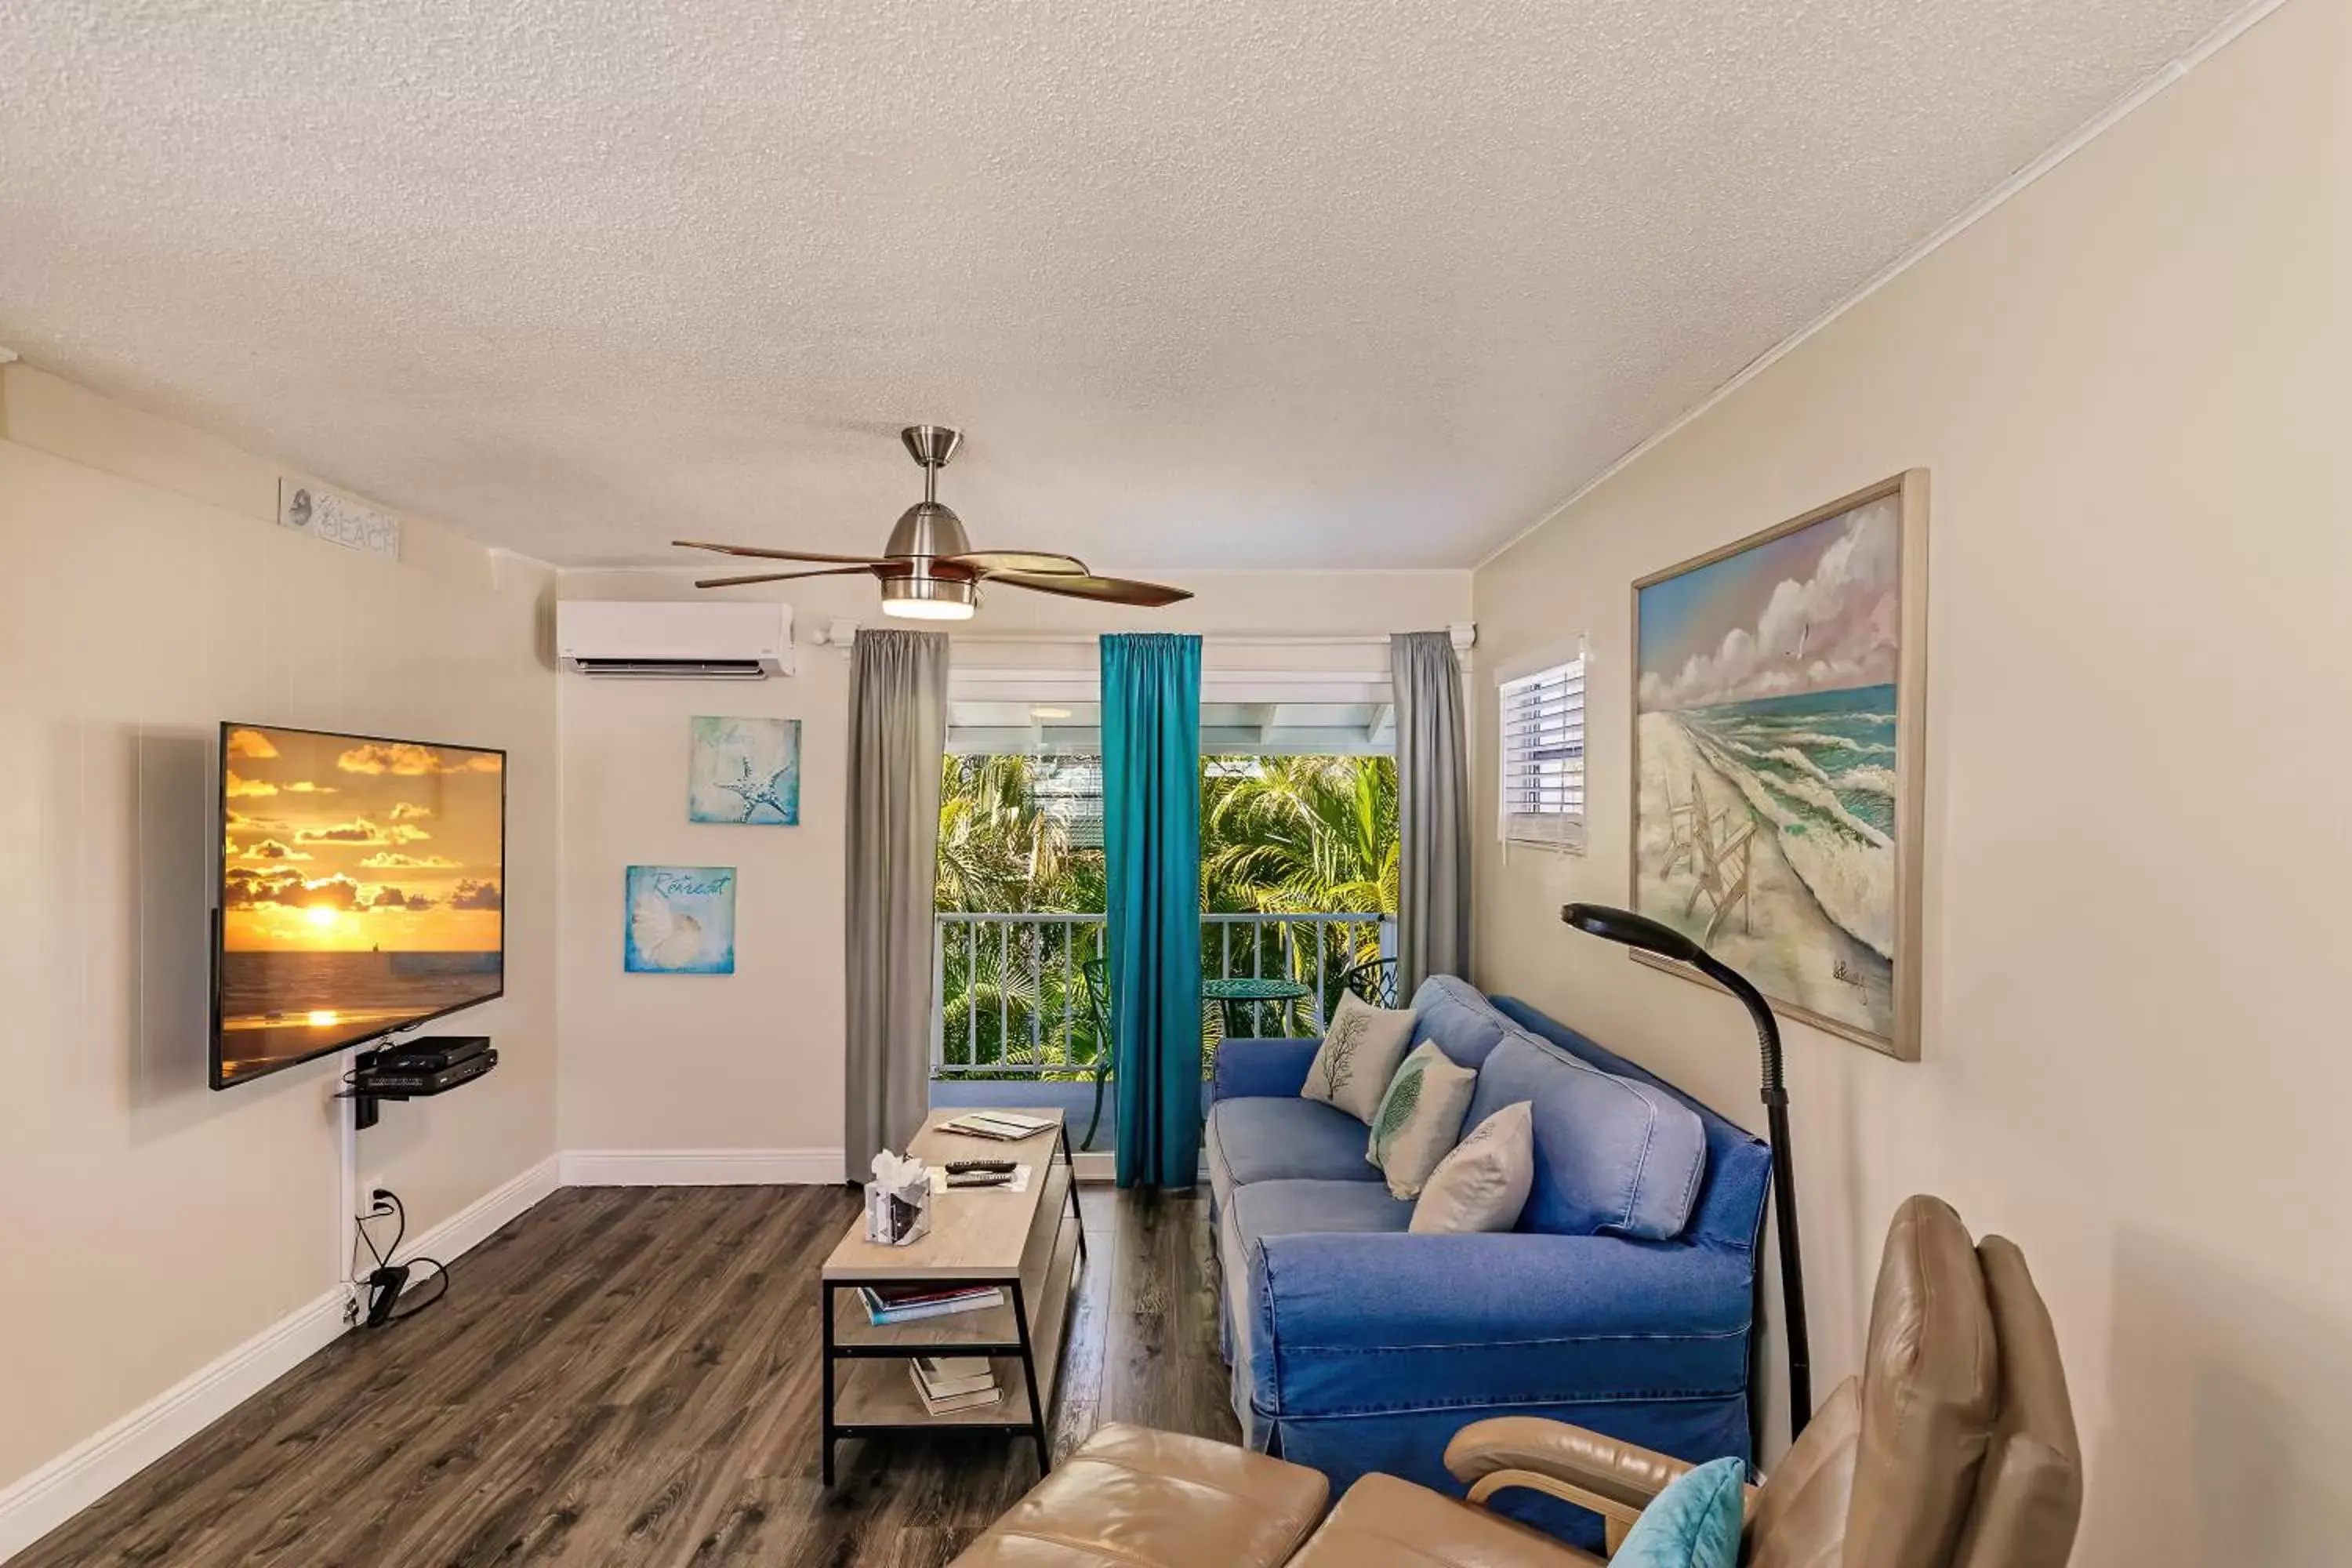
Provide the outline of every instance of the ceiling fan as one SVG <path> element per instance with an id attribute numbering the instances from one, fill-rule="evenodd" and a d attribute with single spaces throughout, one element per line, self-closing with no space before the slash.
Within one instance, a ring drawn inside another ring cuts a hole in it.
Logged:
<path id="1" fill-rule="evenodd" d="M 880 581 L 883 612 L 899 617 L 944 620 L 970 618 L 978 605 L 982 583 L 1004 584 L 1059 595 L 1146 607 L 1160 607 L 1192 597 L 1188 590 L 1152 583 L 1094 575 L 1078 558 L 1056 552 L 1024 551 L 973 551 L 958 515 L 936 500 L 937 473 L 954 457 L 963 439 L 959 429 L 919 424 L 901 430 L 902 441 L 925 475 L 925 499 L 901 514 L 880 557 L 867 557 L 684 541 L 677 545 L 744 557 L 824 563 L 810 570 L 767 573 L 699 580 L 697 587 L 717 588 L 817 576 L 869 573 Z"/>

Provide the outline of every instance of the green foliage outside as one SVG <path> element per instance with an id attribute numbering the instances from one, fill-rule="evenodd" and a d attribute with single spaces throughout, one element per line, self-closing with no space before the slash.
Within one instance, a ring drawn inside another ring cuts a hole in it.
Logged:
<path id="1" fill-rule="evenodd" d="M 1370 756 L 1208 758 L 1202 771 L 1203 912 L 1232 913 L 1396 912 L 1398 889 L 1397 788 L 1393 759 Z M 1072 815 L 1040 786 L 1086 760 L 994 755 L 943 758 L 936 906 L 944 912 L 1099 915 L 1105 907 L 1106 868 L 1101 847 L 1073 840 Z M 1100 1034 L 1080 976 L 1086 961 L 1097 955 L 1098 924 L 1046 922 L 1039 925 L 950 927 L 942 974 L 949 1062 L 980 1067 L 1006 1061 L 1088 1067 L 1100 1047 Z M 1204 964 L 1211 973 L 1287 975 L 1313 987 L 1328 1007 L 1346 969 L 1378 956 L 1379 921 L 1370 920 L 1327 931 L 1319 960 L 1313 934 L 1286 942 L 1275 927 L 1257 931 L 1203 925 Z M 1205 1009 L 1205 1026 L 1213 1039 L 1217 1010 Z M 1304 1008 L 1288 1026 L 1306 1027 Z"/>

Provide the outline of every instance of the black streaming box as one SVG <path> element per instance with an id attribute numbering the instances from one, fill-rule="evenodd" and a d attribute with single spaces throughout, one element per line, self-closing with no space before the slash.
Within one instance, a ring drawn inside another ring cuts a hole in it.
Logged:
<path id="1" fill-rule="evenodd" d="M 353 1087 L 362 1092 L 383 1097 L 432 1096 L 488 1073 L 497 1065 L 498 1053 L 493 1048 L 474 1054 L 437 1069 L 404 1068 L 378 1063 L 355 1074 Z"/>
<path id="2" fill-rule="evenodd" d="M 491 1046 L 488 1036 L 436 1036 L 419 1037 L 382 1047 L 373 1053 L 369 1065 L 373 1070 L 422 1074 L 435 1074 L 487 1053 Z"/>

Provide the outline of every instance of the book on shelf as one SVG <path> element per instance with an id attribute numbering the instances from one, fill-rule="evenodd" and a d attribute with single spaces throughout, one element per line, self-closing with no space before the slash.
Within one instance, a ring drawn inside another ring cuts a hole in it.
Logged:
<path id="1" fill-rule="evenodd" d="M 1050 1130 L 1055 1124 L 1051 1120 L 1024 1116 L 1012 1111 L 970 1111 L 940 1124 L 940 1131 L 1003 1142 L 1018 1142 Z"/>
<path id="2" fill-rule="evenodd" d="M 985 1310 L 1003 1305 L 1006 1297 L 999 1287 L 945 1288 L 916 1286 L 908 1287 L 861 1288 L 859 1294 L 870 1321 L 877 1326 L 893 1325 Z"/>
<path id="3" fill-rule="evenodd" d="M 924 1356 L 912 1359 L 926 1393 L 934 1398 L 948 1398 L 995 1387 L 993 1366 L 987 1358 L 979 1356 Z"/>
<path id="4" fill-rule="evenodd" d="M 935 1394 L 923 1368 L 927 1358 L 911 1358 L 908 1363 L 910 1378 L 928 1413 L 933 1416 L 997 1404 L 1003 1399 L 1003 1390 L 994 1383 L 992 1371 L 984 1372 L 986 1382 L 974 1384 L 970 1377 L 949 1381 L 944 1386 L 960 1388 L 960 1392 Z M 979 1358 L 950 1358 L 952 1364 Z M 984 1370 L 989 1365 L 984 1360 L 978 1363 Z"/>

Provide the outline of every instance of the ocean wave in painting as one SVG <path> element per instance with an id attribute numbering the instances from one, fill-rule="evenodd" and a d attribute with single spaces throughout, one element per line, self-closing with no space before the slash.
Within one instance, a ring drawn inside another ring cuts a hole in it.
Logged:
<path id="1" fill-rule="evenodd" d="M 1670 714 L 1710 768 L 1736 789 L 1758 816 L 1772 826 L 1780 853 L 1832 921 L 1885 959 L 1895 954 L 1895 687 L 1881 685 L 1689 709 Z"/>

